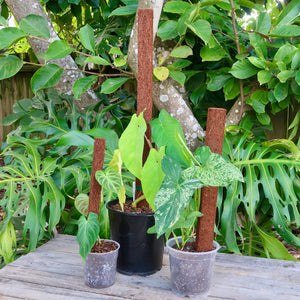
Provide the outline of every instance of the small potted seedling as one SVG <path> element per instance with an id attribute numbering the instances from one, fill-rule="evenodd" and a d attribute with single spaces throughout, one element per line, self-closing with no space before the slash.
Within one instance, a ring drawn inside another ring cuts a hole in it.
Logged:
<path id="1" fill-rule="evenodd" d="M 105 139 L 95 138 L 93 162 L 91 179 L 89 205 L 88 206 L 88 216 L 82 215 L 78 222 L 78 228 L 77 239 L 80 248 L 79 250 L 84 262 L 84 278 L 87 285 L 94 288 L 105 288 L 110 286 L 115 282 L 117 258 L 120 246 L 118 243 L 112 240 L 100 239 L 99 235 L 100 227 L 98 214 L 104 202 L 104 189 L 95 181 L 95 173 L 97 169 L 102 169 L 103 165 L 105 148 Z"/>

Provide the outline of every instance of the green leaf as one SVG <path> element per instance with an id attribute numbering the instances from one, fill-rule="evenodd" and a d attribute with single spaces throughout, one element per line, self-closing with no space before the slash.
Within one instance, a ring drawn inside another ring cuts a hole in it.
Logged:
<path id="1" fill-rule="evenodd" d="M 184 59 L 180 59 L 176 61 L 170 66 L 173 66 L 175 70 L 176 69 L 181 69 L 186 67 L 189 66 L 192 62 L 188 60 Z"/>
<path id="2" fill-rule="evenodd" d="M 127 62 L 126 59 L 119 57 L 118 57 L 114 59 L 114 63 L 113 64 L 117 67 L 121 67 L 125 65 L 126 65 Z"/>
<path id="3" fill-rule="evenodd" d="M 191 48 L 187 46 L 180 46 L 176 48 L 171 52 L 170 56 L 180 58 L 185 58 L 193 54 L 193 52 Z"/>
<path id="4" fill-rule="evenodd" d="M 261 85 L 267 83 L 271 80 L 272 76 L 272 73 L 270 71 L 264 70 L 262 70 L 257 73 L 257 77 L 260 84 Z"/>
<path id="5" fill-rule="evenodd" d="M 218 61 L 225 57 L 226 56 L 226 52 L 218 45 L 216 47 L 212 48 L 211 48 L 207 45 L 206 45 L 202 47 L 200 51 L 200 55 L 202 59 L 202 61 Z"/>
<path id="6" fill-rule="evenodd" d="M 2 28 L 0 31 L 0 49 L 8 48 L 9 46 L 25 36 L 25 33 L 21 30 L 18 28 L 12 27 L 8 27 L 6 28 Z"/>
<path id="7" fill-rule="evenodd" d="M 43 17 L 38 15 L 37 15 L 32 14 L 28 15 L 20 21 L 19 25 L 22 30 L 28 34 L 34 36 L 42 37 L 46 38 L 50 38 L 50 33 L 47 20 Z"/>
<path id="8" fill-rule="evenodd" d="M 5 18 L 2 16 L 0 16 L 0 25 L 7 27 L 5 26 L 7 26 L 7 22 Z"/>
<path id="9" fill-rule="evenodd" d="M 143 167 L 142 172 L 141 179 L 142 189 L 147 201 L 151 208 L 155 211 L 154 201 L 156 193 L 158 192 L 165 176 L 164 172 L 162 170 L 161 166 L 161 162 L 165 154 L 165 148 L 161 147 L 158 152 L 155 148 L 150 149 L 150 151 L 146 161 Z"/>
<path id="10" fill-rule="evenodd" d="M 264 13 L 260 13 L 258 16 L 256 27 L 256 31 L 260 32 L 267 35 L 270 29 L 272 24 L 271 25 L 271 20 L 270 15 L 266 12 L 262 12 Z"/>
<path id="11" fill-rule="evenodd" d="M 88 217 L 87 220 L 85 216 L 81 216 L 78 221 L 78 231 L 76 239 L 78 242 L 80 247 L 79 252 L 84 261 L 94 245 L 97 240 L 100 228 L 99 227 L 98 218 L 97 214 L 91 212 Z"/>
<path id="12" fill-rule="evenodd" d="M 79 30 L 79 37 L 81 42 L 84 47 L 92 52 L 95 52 L 95 41 L 93 28 L 88 24 L 87 24 Z"/>
<path id="13" fill-rule="evenodd" d="M 87 134 L 93 137 L 104 138 L 106 139 L 106 147 L 112 152 L 116 149 L 118 148 L 118 137 L 117 133 L 113 130 L 108 128 L 94 128 L 84 132 Z"/>
<path id="14" fill-rule="evenodd" d="M 114 10 L 112 12 L 109 16 L 109 17 L 116 16 L 123 16 L 135 14 L 137 10 L 137 5 L 127 5 L 129 6 L 125 6 L 117 8 Z"/>
<path id="15" fill-rule="evenodd" d="M 75 199 L 74 204 L 76 208 L 82 215 L 86 216 L 88 215 L 89 207 L 89 196 L 86 194 L 78 194 Z"/>
<path id="16" fill-rule="evenodd" d="M 72 4 L 78 5 L 79 4 L 81 0 L 68 0 L 69 3 Z"/>
<path id="17" fill-rule="evenodd" d="M 3 119 L 1 123 L 0 124 L 4 126 L 12 125 L 13 124 L 19 120 L 20 118 L 24 116 L 24 112 L 19 112 L 11 114 L 4 118 Z"/>
<path id="18" fill-rule="evenodd" d="M 185 74 L 183 72 L 179 71 L 170 71 L 170 77 L 174 80 L 176 81 L 183 86 L 184 86 L 186 78 Z"/>
<path id="19" fill-rule="evenodd" d="M 272 37 L 296 37 L 300 35 L 300 27 L 297 25 L 285 25 L 278 28 L 277 28 L 268 34 Z"/>
<path id="20" fill-rule="evenodd" d="M 238 61 L 234 63 L 230 71 L 228 72 L 230 73 L 235 77 L 239 79 L 245 79 L 250 77 L 258 73 L 259 69 L 252 65 L 249 60 L 241 60 L 243 61 Z"/>
<path id="21" fill-rule="evenodd" d="M 88 57 L 85 61 L 85 63 L 93 63 L 98 65 L 102 65 L 106 66 L 111 64 L 105 59 L 99 56 L 91 56 L 93 57 Z"/>
<path id="22" fill-rule="evenodd" d="M 288 87 L 289 87 L 286 83 L 282 83 L 280 82 L 276 84 L 274 91 L 274 95 L 277 101 L 279 102 L 285 99 L 288 95 Z"/>
<path id="23" fill-rule="evenodd" d="M 216 91 L 221 89 L 228 80 L 232 78 L 232 76 L 228 74 L 222 74 L 218 75 L 214 72 L 209 72 L 207 73 L 209 80 L 207 84 L 207 89 L 211 91 Z"/>
<path id="24" fill-rule="evenodd" d="M 265 60 L 268 55 L 268 51 L 267 44 L 263 37 L 260 35 L 256 33 L 249 33 L 249 39 L 252 46 L 253 46 L 258 57 L 264 60 Z"/>
<path id="25" fill-rule="evenodd" d="M 96 171 L 95 176 L 95 177 L 98 182 L 106 191 L 106 192 L 118 194 L 121 188 L 122 182 L 120 173 L 115 170 L 115 169 L 111 167 L 108 167 L 104 170 L 100 170 Z"/>
<path id="26" fill-rule="evenodd" d="M 21 61 L 18 57 L 11 55 L 4 57 L 0 57 L 0 80 L 2 80 L 13 76 L 21 69 L 23 65 L 23 61 Z"/>
<path id="27" fill-rule="evenodd" d="M 212 32 L 211 26 L 209 22 L 205 20 L 199 19 L 197 21 L 192 23 L 188 22 L 186 22 L 187 25 L 189 29 L 193 31 L 197 36 L 203 40 L 205 44 L 207 44 L 211 38 Z"/>
<path id="28" fill-rule="evenodd" d="M 192 164 L 190 159 L 187 155 L 185 151 L 184 147 L 179 141 L 179 136 L 185 145 L 186 145 L 183 132 L 180 123 L 174 118 L 169 115 L 165 110 L 161 110 L 158 118 L 150 122 L 152 130 L 152 136 L 153 140 L 159 148 L 163 146 L 167 146 L 166 149 L 166 154 L 172 157 L 178 161 L 185 166 L 189 166 Z"/>
<path id="29" fill-rule="evenodd" d="M 227 81 L 226 81 L 224 85 L 223 90 L 225 96 L 225 100 L 230 100 L 236 98 L 240 93 L 240 87 L 239 80 L 235 79 L 237 78 L 232 78 Z"/>
<path id="30" fill-rule="evenodd" d="M 116 47 L 112 47 L 109 52 L 109 54 L 114 55 L 118 55 L 123 56 L 123 54 L 121 50 L 119 49 L 121 48 Z"/>
<path id="31" fill-rule="evenodd" d="M 147 126 L 145 121 L 143 117 L 143 113 L 140 113 L 138 118 L 135 113 L 132 117 L 130 122 L 125 130 L 121 136 L 119 142 L 119 148 L 121 152 L 121 156 L 124 163 L 128 170 L 136 177 L 140 179 L 142 174 L 142 160 L 144 145 L 144 135 L 146 131 Z"/>
<path id="32" fill-rule="evenodd" d="M 180 36 L 184 35 L 186 33 L 187 27 L 186 22 L 189 21 L 193 20 L 196 15 L 198 12 L 198 5 L 194 4 L 195 5 L 191 5 L 191 7 L 185 10 L 183 14 L 180 17 L 178 21 L 177 30 Z"/>
<path id="33" fill-rule="evenodd" d="M 177 30 L 177 22 L 173 20 L 168 20 L 160 25 L 158 29 L 157 34 L 161 39 L 163 41 L 170 39 L 173 39 L 178 35 Z"/>
<path id="34" fill-rule="evenodd" d="M 79 147 L 92 148 L 94 144 L 94 139 L 92 138 L 88 135 L 80 131 L 72 130 L 70 131 L 69 131 L 62 136 L 58 142 L 55 147 L 68 146 L 75 146 Z"/>
<path id="35" fill-rule="evenodd" d="M 271 120 L 268 114 L 266 113 L 259 113 L 258 112 L 257 117 L 259 121 L 262 125 L 269 125 L 271 122 Z"/>
<path id="36" fill-rule="evenodd" d="M 103 83 L 101 87 L 101 93 L 108 94 L 115 92 L 118 88 L 122 86 L 125 82 L 129 80 L 129 78 L 127 77 L 120 77 L 118 78 L 114 78 L 108 79 L 105 81 Z"/>
<path id="37" fill-rule="evenodd" d="M 46 53 L 45 54 L 45 61 L 48 61 L 54 59 L 59 59 L 63 58 L 73 52 L 74 49 L 71 47 L 69 45 L 66 41 L 58 40 L 56 40 L 50 44 L 48 49 Z"/>
<path id="38" fill-rule="evenodd" d="M 280 82 L 284 83 L 289 79 L 295 76 L 296 72 L 292 70 L 287 70 L 283 71 L 279 73 L 278 73 L 277 77 L 280 81 Z"/>
<path id="39" fill-rule="evenodd" d="M 5 263 L 8 264 L 14 260 L 14 254 L 13 249 L 17 244 L 15 229 L 11 221 L 9 221 L 7 225 L 0 235 L 0 244 L 1 246 L 0 250 L 0 254 L 4 259 Z"/>
<path id="40" fill-rule="evenodd" d="M 76 99 L 80 99 L 80 95 L 87 91 L 93 84 L 97 81 L 98 77 L 94 75 L 92 75 L 90 76 L 84 77 L 77 80 L 76 81 L 73 86 L 72 89 L 73 92 Z"/>
<path id="41" fill-rule="evenodd" d="M 276 238 L 269 235 L 264 232 L 256 226 L 256 228 L 263 242 L 264 247 L 266 251 L 266 252 L 270 254 L 272 258 L 277 259 L 294 261 L 298 261 L 295 257 L 291 255 L 281 242 L 277 239 Z"/>
<path id="42" fill-rule="evenodd" d="M 261 102 L 255 99 L 253 99 L 252 102 L 252 106 L 254 110 L 258 113 L 260 113 L 260 114 L 265 112 L 265 104 L 264 104 Z"/>
<path id="43" fill-rule="evenodd" d="M 274 57 L 274 61 L 281 62 L 285 63 L 283 64 L 288 64 L 291 62 L 294 55 L 297 49 L 295 46 L 288 44 L 284 44 L 286 45 L 281 46 L 276 53 Z M 281 70 L 282 72 L 282 69 Z"/>
<path id="44" fill-rule="evenodd" d="M 169 76 L 169 69 L 165 67 L 156 67 L 153 69 L 153 73 L 156 78 L 161 81 L 166 80 Z"/>
<path id="45" fill-rule="evenodd" d="M 166 3 L 163 9 L 164 12 L 179 14 L 181 14 L 187 9 L 191 7 L 192 6 L 188 3 L 183 1 L 170 1 Z"/>
<path id="46" fill-rule="evenodd" d="M 35 93 L 40 90 L 43 89 L 49 88 L 56 85 L 59 81 L 61 77 L 63 72 L 62 68 L 55 64 L 47 64 L 35 72 L 35 73 L 31 79 L 31 87 L 33 92 Z"/>
<path id="47" fill-rule="evenodd" d="M 300 70 L 296 73 L 295 80 L 300 87 Z"/>
<path id="48" fill-rule="evenodd" d="M 291 68 L 294 69 L 294 70 L 299 68 L 300 66 L 300 50 L 296 51 L 292 59 L 292 61 Z"/>
<path id="49" fill-rule="evenodd" d="M 248 57 L 248 58 L 252 65 L 253 65 L 258 68 L 263 69 L 265 68 L 265 65 L 263 61 L 259 58 L 252 56 Z"/>
<path id="50" fill-rule="evenodd" d="M 277 21 L 276 27 L 281 27 L 279 26 L 285 25 L 295 20 L 300 13 L 300 4 L 298 0 L 293 0 L 282 10 L 280 15 Z"/>

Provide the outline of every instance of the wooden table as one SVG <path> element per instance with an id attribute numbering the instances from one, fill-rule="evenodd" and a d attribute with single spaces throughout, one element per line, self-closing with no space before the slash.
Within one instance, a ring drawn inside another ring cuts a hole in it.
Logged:
<path id="1" fill-rule="evenodd" d="M 61 235 L 34 251 L 22 257 L 0 270 L 0 299 L 37 299 L 41 300 L 62 299 L 131 299 L 170 300 L 181 299 L 170 292 L 170 278 L 168 256 L 164 256 L 164 264 L 162 270 L 153 275 L 145 277 L 135 276 L 128 276 L 117 274 L 116 283 L 111 287 L 104 289 L 93 289 L 86 286 L 83 279 L 83 262 L 78 253 L 78 246 L 74 236 Z M 286 300 L 300 299 L 300 262 L 291 262 L 218 253 L 216 261 L 212 288 L 210 294 L 206 299 L 232 299 L 245 300 L 250 299 L 257 300 L 261 299 Z"/>

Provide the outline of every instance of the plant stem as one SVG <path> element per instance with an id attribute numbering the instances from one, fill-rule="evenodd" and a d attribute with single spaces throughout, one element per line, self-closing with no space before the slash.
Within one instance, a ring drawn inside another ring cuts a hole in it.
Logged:
<path id="1" fill-rule="evenodd" d="M 133 208 L 136 208 L 138 203 L 142 201 L 143 200 L 145 200 L 145 196 L 143 195 L 141 196 L 134 201 L 132 205 Z"/>

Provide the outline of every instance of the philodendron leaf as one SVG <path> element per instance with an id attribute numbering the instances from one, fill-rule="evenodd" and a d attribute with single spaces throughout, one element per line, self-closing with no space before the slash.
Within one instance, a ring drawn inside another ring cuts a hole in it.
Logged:
<path id="1" fill-rule="evenodd" d="M 93 29 L 89 24 L 87 24 L 79 30 L 79 37 L 81 42 L 84 47 L 92 52 L 95 52 L 95 41 Z"/>
<path id="2" fill-rule="evenodd" d="M 101 87 L 101 93 L 108 94 L 115 92 L 118 88 L 122 86 L 125 82 L 129 80 L 129 78 L 127 77 L 120 77 L 118 78 L 111 78 L 104 81 Z"/>
<path id="3" fill-rule="evenodd" d="M 119 142 L 119 148 L 121 152 L 121 156 L 124 163 L 128 170 L 136 177 L 140 179 L 142 174 L 142 160 L 144 145 L 144 135 L 146 131 L 147 126 L 145 121 L 143 117 L 143 113 L 140 113 L 138 118 L 135 113 L 132 117 L 130 122 L 125 130 L 121 136 Z"/>
<path id="4" fill-rule="evenodd" d="M 76 209 L 83 215 L 86 216 L 88 215 L 89 197 L 87 194 L 84 194 L 82 193 L 76 196 L 74 204 Z"/>
<path id="5" fill-rule="evenodd" d="M 202 164 L 199 168 L 199 171 L 197 177 L 205 186 L 225 186 L 236 180 L 243 182 L 243 176 L 238 168 L 232 164 L 227 162 L 220 155 L 210 152 L 209 146 L 198 147 L 195 153 L 195 158 Z"/>
<path id="6" fill-rule="evenodd" d="M 73 86 L 72 89 L 73 92 L 76 99 L 80 99 L 80 95 L 87 91 L 93 84 L 97 81 L 98 77 L 94 75 L 92 75 L 90 76 L 81 78 L 77 80 L 76 81 Z"/>
<path id="7" fill-rule="evenodd" d="M 32 14 L 28 15 L 20 21 L 19 25 L 22 30 L 28 34 L 34 36 L 42 37 L 46 38 L 50 38 L 50 33 L 47 20 L 43 17 L 38 15 L 37 15 Z"/>
<path id="8" fill-rule="evenodd" d="M 73 48 L 69 46 L 69 44 L 65 41 L 60 40 L 56 40 L 50 44 L 48 49 L 46 53 L 45 54 L 45 61 L 47 61 L 55 59 L 59 59 L 63 58 L 73 52 L 74 50 Z"/>
<path id="9" fill-rule="evenodd" d="M 55 64 L 48 64 L 36 71 L 31 80 L 31 84 L 32 90 L 35 94 L 39 90 L 48 88 L 56 85 L 59 81 L 61 77 L 63 72 L 62 68 Z"/>
<path id="10" fill-rule="evenodd" d="M 196 188 L 202 187 L 200 181 L 196 178 L 181 178 L 181 171 L 175 161 L 168 157 L 166 157 L 162 162 L 162 166 L 166 176 L 161 186 L 160 190 L 156 194 L 154 202 L 156 210 L 155 213 L 155 224 L 157 232 L 158 237 L 162 235 L 178 221 L 184 208 L 188 205 Z"/>
<path id="11" fill-rule="evenodd" d="M 21 61 L 18 57 L 11 55 L 4 57 L 0 57 L 0 80 L 8 78 L 13 76 L 21 69 L 23 65 L 23 61 Z"/>
<path id="12" fill-rule="evenodd" d="M 192 164 L 190 159 L 187 156 L 185 150 L 183 146 L 179 141 L 178 137 L 181 137 L 181 141 L 186 145 L 184 138 L 183 132 L 180 123 L 176 119 L 172 117 L 163 109 L 159 114 L 159 118 L 154 120 L 150 122 L 152 130 L 152 135 L 153 141 L 157 144 L 159 148 L 162 146 L 166 146 L 166 154 L 174 158 L 178 161 L 185 166 L 189 166 Z"/>
<path id="13" fill-rule="evenodd" d="M 23 31 L 18 28 L 14 27 L 5 27 L 7 28 L 2 28 L 0 31 L 0 49 L 6 48 L 10 46 L 13 43 L 27 35 Z"/>
<path id="14" fill-rule="evenodd" d="M 98 219 L 98 215 L 94 213 L 90 212 L 88 217 L 87 220 L 85 216 L 81 216 L 78 221 L 78 231 L 76 239 L 79 244 L 80 250 L 79 248 L 79 252 L 84 261 L 94 245 L 97 240 L 100 228 L 99 225 Z"/>
<path id="15" fill-rule="evenodd" d="M 147 159 L 143 167 L 141 177 L 142 189 L 148 203 L 153 210 L 155 210 L 154 201 L 155 196 L 159 189 L 162 183 L 165 176 L 164 172 L 162 170 L 161 166 L 161 162 L 165 154 L 165 147 L 161 147 L 159 151 L 153 148 L 151 149 Z"/>
<path id="16" fill-rule="evenodd" d="M 107 191 L 111 193 L 115 193 L 118 194 L 120 190 L 121 186 L 121 176 L 115 169 L 111 167 L 108 167 L 104 170 L 99 170 L 95 173 L 95 177 L 99 184 Z"/>

